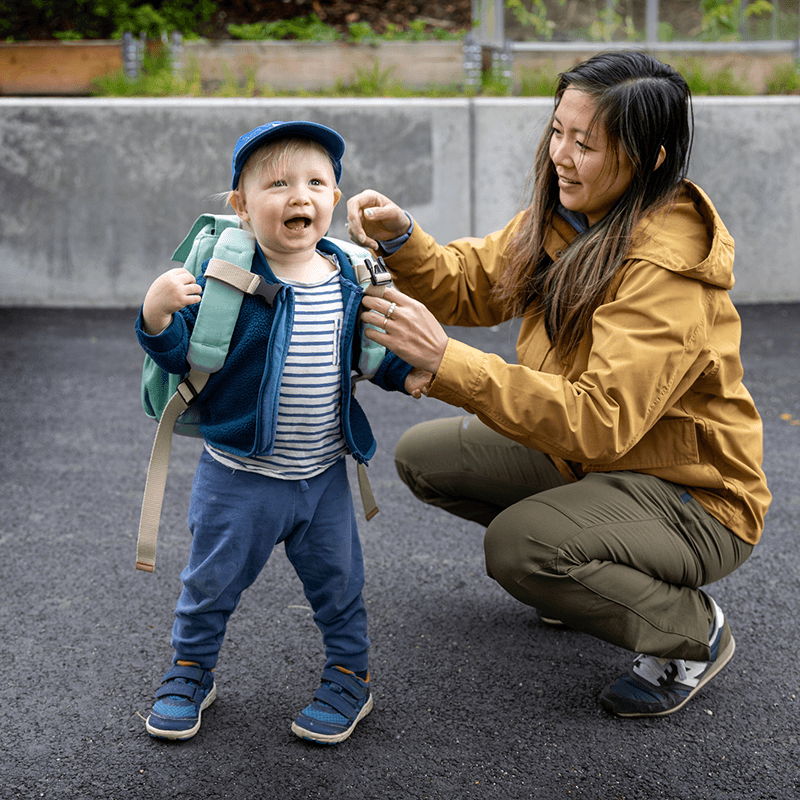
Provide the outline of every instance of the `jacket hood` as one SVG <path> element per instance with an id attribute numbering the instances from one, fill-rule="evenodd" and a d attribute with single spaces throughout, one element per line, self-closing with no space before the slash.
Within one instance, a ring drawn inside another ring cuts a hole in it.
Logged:
<path id="1" fill-rule="evenodd" d="M 636 260 L 645 260 L 676 273 L 728 290 L 733 287 L 734 241 L 708 197 L 700 188 L 688 181 L 684 181 L 683 189 L 675 202 L 642 223 L 636 233 L 628 258 Z"/>

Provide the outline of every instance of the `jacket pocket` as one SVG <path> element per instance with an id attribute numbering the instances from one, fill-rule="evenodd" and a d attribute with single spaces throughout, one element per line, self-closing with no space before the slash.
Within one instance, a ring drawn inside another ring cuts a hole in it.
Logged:
<path id="1" fill-rule="evenodd" d="M 686 417 L 681 418 L 663 418 L 650 430 L 626 453 L 612 462 L 589 462 L 582 465 L 585 471 L 632 470 L 650 470 L 669 467 L 699 464 L 700 460 L 698 437 L 694 419 Z"/>

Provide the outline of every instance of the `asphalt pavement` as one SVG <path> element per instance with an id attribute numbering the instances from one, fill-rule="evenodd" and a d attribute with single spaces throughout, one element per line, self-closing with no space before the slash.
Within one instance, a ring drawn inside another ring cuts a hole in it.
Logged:
<path id="1" fill-rule="evenodd" d="M 161 676 L 170 663 L 169 628 L 189 545 L 185 514 L 200 442 L 175 436 L 155 574 L 134 571 L 135 540 L 145 473 L 155 427 L 140 410 L 139 385 L 142 356 L 133 334 L 134 310 L 0 309 L 0 508 L 0 630 L 4 675 L 0 688 L 0 798 L 65 800 L 367 799 L 618 799 L 800 798 L 798 515 L 800 511 L 800 304 L 742 306 L 745 379 L 764 419 L 766 472 L 774 495 L 762 542 L 746 565 L 708 590 L 725 610 L 738 645 L 734 660 L 685 709 L 662 719 L 621 720 L 603 711 L 596 697 L 608 682 L 630 666 L 631 654 L 577 632 L 549 628 L 484 574 L 481 528 L 416 502 L 397 477 L 391 456 L 400 433 L 417 421 L 450 415 L 454 410 L 429 398 L 416 401 L 362 385 L 358 391 L 380 443 L 369 473 L 382 512 L 360 527 L 365 555 L 375 709 L 349 740 L 333 748 L 303 742 L 290 733 L 290 723 L 317 687 L 323 659 L 320 640 L 301 587 L 282 551 L 277 551 L 232 618 L 217 671 L 218 697 L 194 740 L 168 744 L 146 736 L 144 722 Z M 470 343 L 513 360 L 514 330 L 453 331 Z"/>

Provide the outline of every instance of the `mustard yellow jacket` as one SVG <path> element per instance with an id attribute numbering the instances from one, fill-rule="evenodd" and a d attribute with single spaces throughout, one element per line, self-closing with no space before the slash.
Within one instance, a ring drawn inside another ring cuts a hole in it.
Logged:
<path id="1" fill-rule="evenodd" d="M 762 422 L 744 383 L 740 352 L 741 321 L 727 293 L 733 285 L 734 242 L 706 194 L 687 181 L 677 203 L 643 223 L 626 259 L 569 365 L 556 359 L 540 313 L 527 316 L 521 322 L 515 365 L 451 338 L 428 395 L 473 414 L 499 433 L 549 455 L 567 480 L 575 480 L 588 473 L 632 469 L 683 485 L 711 514 L 747 543 L 757 543 L 771 498 L 762 469 Z M 416 224 L 409 240 L 387 260 L 398 288 L 424 303 L 443 325 L 492 326 L 507 319 L 502 307 L 491 299 L 491 289 L 503 269 L 505 249 L 521 218 L 516 217 L 503 229 L 482 239 L 463 239 L 441 247 Z M 572 227 L 558 216 L 545 246 L 554 260 L 576 235 Z"/>

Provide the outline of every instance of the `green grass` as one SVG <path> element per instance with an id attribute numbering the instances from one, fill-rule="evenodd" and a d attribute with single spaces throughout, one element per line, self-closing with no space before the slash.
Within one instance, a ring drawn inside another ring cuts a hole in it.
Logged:
<path id="1" fill-rule="evenodd" d="M 736 77 L 729 68 L 713 71 L 708 70 L 707 66 L 699 59 L 690 58 L 675 64 L 675 68 L 682 74 L 694 95 L 727 96 L 742 96 L 755 94 L 753 88 L 745 81 Z"/>

